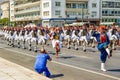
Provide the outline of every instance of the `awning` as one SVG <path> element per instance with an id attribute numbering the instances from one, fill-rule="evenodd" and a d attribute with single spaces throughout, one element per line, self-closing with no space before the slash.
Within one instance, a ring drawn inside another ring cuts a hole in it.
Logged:
<path id="1" fill-rule="evenodd" d="M 79 22 L 77 23 L 78 22 L 70 24 L 66 24 L 63 26 L 81 26 L 85 24 L 85 22 Z"/>
<path id="2" fill-rule="evenodd" d="M 102 25 L 112 25 L 116 22 L 104 22 L 102 23 L 100 24 Z"/>
<path id="3" fill-rule="evenodd" d="M 28 24 L 23 28 L 32 27 L 30 28 L 35 27 L 36 27 L 36 25 L 31 23 L 29 24 Z"/>
<path id="4" fill-rule="evenodd" d="M 77 23 L 73 23 L 73 25 L 80 26 L 81 26 L 86 23 L 82 22 L 79 22 Z"/>

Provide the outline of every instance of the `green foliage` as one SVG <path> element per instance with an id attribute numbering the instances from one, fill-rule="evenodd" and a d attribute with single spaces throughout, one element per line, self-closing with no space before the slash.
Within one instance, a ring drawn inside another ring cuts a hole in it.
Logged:
<path id="1" fill-rule="evenodd" d="M 4 26 L 8 25 L 9 23 L 9 18 L 2 18 L 4 19 L 0 19 L 0 24 Z"/>

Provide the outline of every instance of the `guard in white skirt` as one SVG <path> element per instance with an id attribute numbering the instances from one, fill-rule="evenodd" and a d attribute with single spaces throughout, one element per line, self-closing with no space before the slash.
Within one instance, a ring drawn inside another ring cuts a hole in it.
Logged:
<path id="1" fill-rule="evenodd" d="M 15 40 L 14 28 L 11 29 L 9 35 L 10 33 L 9 40 L 10 46 L 14 47 L 14 38 Z"/>
<path id="2" fill-rule="evenodd" d="M 34 51 L 37 52 L 38 40 L 37 29 L 36 25 L 35 27 L 33 27 L 31 32 L 32 36 L 31 42 L 34 48 Z"/>
<path id="3" fill-rule="evenodd" d="M 24 50 L 25 48 L 25 29 L 23 28 L 21 28 L 20 35 L 19 40 L 20 38 L 20 43 Z"/>
<path id="4" fill-rule="evenodd" d="M 20 48 L 20 38 L 19 40 L 20 36 L 20 28 L 18 26 L 15 31 L 15 40 L 17 43 L 17 47 Z"/>
<path id="5" fill-rule="evenodd" d="M 38 43 L 43 45 L 47 42 L 46 41 L 44 37 L 45 35 L 44 29 L 41 27 L 40 27 L 37 34 L 38 36 Z"/>
<path id="6" fill-rule="evenodd" d="M 81 38 L 80 39 L 82 42 L 83 51 L 85 52 L 86 50 L 86 46 L 88 43 L 87 38 L 88 34 L 87 27 L 85 26 L 83 26 L 83 30 L 81 30 Z"/>
<path id="7" fill-rule="evenodd" d="M 25 40 L 27 44 L 28 50 L 31 51 L 31 42 L 32 36 L 31 31 L 32 31 L 31 27 L 27 27 L 25 33 Z"/>
<path id="8" fill-rule="evenodd" d="M 55 48 L 56 52 L 56 58 L 58 58 L 58 54 L 60 51 L 62 47 L 61 43 L 59 39 L 60 39 L 60 36 L 58 32 L 57 34 L 57 29 L 56 29 L 53 35 L 52 44 L 53 48 Z"/>
<path id="9" fill-rule="evenodd" d="M 75 29 L 72 33 L 72 37 L 71 38 L 75 47 L 76 50 L 78 50 L 79 42 L 79 38 L 78 33 L 80 33 L 76 30 Z"/>

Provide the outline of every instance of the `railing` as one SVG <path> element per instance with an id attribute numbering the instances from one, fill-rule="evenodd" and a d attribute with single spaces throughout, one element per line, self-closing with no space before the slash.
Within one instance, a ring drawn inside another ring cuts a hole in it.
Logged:
<path id="1" fill-rule="evenodd" d="M 40 6 L 40 1 L 36 1 L 38 2 L 31 2 L 24 4 L 15 5 L 14 8 L 21 8 L 22 7 L 23 8 L 29 6 L 33 5 L 31 6 L 36 5 L 38 5 L 39 4 Z"/>
<path id="2" fill-rule="evenodd" d="M 21 14 L 33 12 L 40 11 L 40 8 L 36 8 L 34 9 L 23 10 L 21 11 L 15 12 L 15 14 Z"/>
<path id="3" fill-rule="evenodd" d="M 42 17 L 40 15 L 38 16 L 25 17 L 16 18 L 15 20 L 17 21 L 21 21 L 34 20 L 38 20 Z"/>

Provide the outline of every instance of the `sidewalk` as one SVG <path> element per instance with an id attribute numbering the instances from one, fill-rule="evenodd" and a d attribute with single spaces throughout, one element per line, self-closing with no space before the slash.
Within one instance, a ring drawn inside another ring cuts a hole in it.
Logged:
<path id="1" fill-rule="evenodd" d="M 33 71 L 28 69 L 16 64 L 6 60 L 0 57 L 0 80 L 52 80 L 50 79 L 49 79 L 41 75 L 40 75 Z"/>

